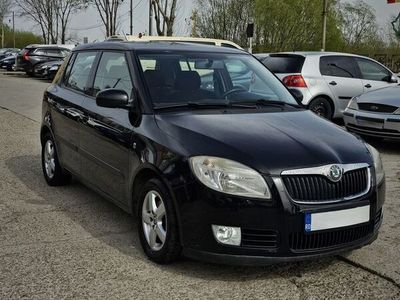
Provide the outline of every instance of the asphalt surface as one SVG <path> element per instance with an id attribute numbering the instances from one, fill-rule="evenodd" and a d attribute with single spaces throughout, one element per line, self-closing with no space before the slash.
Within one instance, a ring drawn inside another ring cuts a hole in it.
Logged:
<path id="1" fill-rule="evenodd" d="M 136 230 L 135 219 L 77 182 L 65 187 L 51 188 L 44 182 L 40 165 L 39 127 L 42 94 L 48 83 L 37 79 L 0 74 L 0 284 L 0 299 L 49 299 L 72 298 L 137 299 L 212 299 L 216 298 L 231 299 L 239 298 L 252 299 L 400 299 L 400 172 L 400 143 L 385 142 L 375 146 L 382 152 L 387 178 L 387 197 L 384 212 L 384 219 L 379 238 L 371 245 L 347 255 L 314 261 L 253 268 L 215 265 L 184 259 L 173 265 L 159 266 L 148 261 L 141 250 Z"/>

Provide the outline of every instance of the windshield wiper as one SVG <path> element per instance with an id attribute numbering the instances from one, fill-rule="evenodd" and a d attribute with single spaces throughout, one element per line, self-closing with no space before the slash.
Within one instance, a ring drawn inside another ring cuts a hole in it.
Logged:
<path id="1" fill-rule="evenodd" d="M 238 101 L 233 103 L 242 104 L 255 104 L 259 106 L 275 106 L 280 107 L 285 106 L 289 106 L 297 108 L 300 108 L 301 106 L 297 104 L 295 104 L 289 103 L 284 101 L 274 100 L 265 99 L 261 98 L 262 99 L 252 100 Z"/>
<path id="2" fill-rule="evenodd" d="M 157 106 L 154 107 L 155 110 L 159 110 L 181 108 L 196 109 L 217 108 L 237 108 L 252 109 L 256 108 L 255 103 L 237 103 L 228 101 L 222 102 L 194 102 L 188 101 L 190 102 L 178 103 L 173 103 L 169 105 L 165 105 Z"/>

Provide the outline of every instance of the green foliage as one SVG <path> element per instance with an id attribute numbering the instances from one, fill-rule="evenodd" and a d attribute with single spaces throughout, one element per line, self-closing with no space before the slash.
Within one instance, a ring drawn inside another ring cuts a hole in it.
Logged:
<path id="1" fill-rule="evenodd" d="M 22 48 L 29 44 L 42 43 L 42 41 L 40 37 L 30 32 L 22 31 L 16 31 L 15 34 L 16 48 Z M 13 48 L 13 34 L 12 29 L 7 26 L 4 26 L 5 32 L 4 47 L 9 48 Z M 1 37 L 1 30 L 0 32 L 0 39 Z M 1 44 L 0 42 L 0 46 L 1 48 Z"/>
<path id="2" fill-rule="evenodd" d="M 197 6 L 192 15 L 192 36 L 218 38 L 231 40 L 244 47 L 248 47 L 245 29 L 248 22 L 253 18 L 255 23 L 255 31 L 254 52 L 295 51 L 319 51 L 322 46 L 322 23 L 323 5 L 321 0 L 197 0 Z M 386 51 L 393 43 L 385 35 L 377 24 L 375 13 L 372 7 L 361 0 L 351 2 L 343 0 L 328 0 L 327 36 L 326 51 L 334 51 L 364 53 L 373 53 L 379 51 Z"/>
<path id="3" fill-rule="evenodd" d="M 255 17 L 257 28 L 257 33 L 256 48 L 260 51 L 268 51 L 321 50 L 322 22 L 322 0 L 287 0 L 283 1 L 265 0 L 255 0 Z M 328 47 L 334 45 L 342 45 L 343 41 L 338 26 L 338 15 L 335 11 L 331 9 L 327 22 L 327 29 L 329 33 L 327 37 L 327 43 Z M 330 0 L 330 8 L 337 7 L 337 1 Z"/>

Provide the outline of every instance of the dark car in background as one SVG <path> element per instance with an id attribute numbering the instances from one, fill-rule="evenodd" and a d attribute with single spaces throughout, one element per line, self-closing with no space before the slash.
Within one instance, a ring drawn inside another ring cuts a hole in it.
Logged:
<path id="1" fill-rule="evenodd" d="M 63 59 L 69 54 L 71 50 L 65 47 L 54 45 L 29 45 L 22 50 L 17 56 L 16 65 L 16 71 L 23 71 L 30 76 L 34 75 L 34 70 L 35 66 L 41 63 L 57 60 Z"/>
<path id="2" fill-rule="evenodd" d="M 44 94 L 40 139 L 42 147 L 42 168 L 45 179 L 50 186 L 67 184 L 72 174 L 108 199 L 136 216 L 140 241 L 146 255 L 156 263 L 168 263 L 177 259 L 182 253 L 187 256 L 219 263 L 264 264 L 333 255 L 363 246 L 375 240 L 382 221 L 382 208 L 385 198 L 385 177 L 379 153 L 376 149 L 332 123 L 305 109 L 286 87 L 258 60 L 242 50 L 175 42 L 133 43 L 116 41 L 81 46 L 74 50 Z M 238 74 L 252 74 L 248 85 L 235 83 Z M 214 79 L 212 84 L 204 84 L 203 78 L 210 78 Z"/>
<path id="3" fill-rule="evenodd" d="M 37 77 L 41 77 L 46 79 L 50 79 L 50 80 L 54 78 L 60 66 L 63 64 L 64 60 L 53 60 L 55 61 L 50 61 L 39 64 L 37 64 L 34 68 L 34 76 Z"/>
<path id="4" fill-rule="evenodd" d="M 16 54 L 20 52 L 20 49 L 14 48 L 2 48 L 4 49 L 0 49 L 0 61 L 10 56 L 14 56 Z"/>
<path id="5" fill-rule="evenodd" d="M 18 54 L 14 54 L 6 57 L 0 60 L 0 68 L 2 69 L 6 69 L 8 71 L 12 71 L 16 61 L 16 55 Z"/>

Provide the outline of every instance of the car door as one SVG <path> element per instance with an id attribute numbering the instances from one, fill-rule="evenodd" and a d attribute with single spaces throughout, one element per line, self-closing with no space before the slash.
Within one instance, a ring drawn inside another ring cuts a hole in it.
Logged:
<path id="1" fill-rule="evenodd" d="M 383 66 L 376 62 L 366 58 L 357 58 L 357 63 L 359 67 L 364 88 L 364 92 L 366 92 L 398 84 L 391 81 L 393 73 L 387 69 Z"/>
<path id="2" fill-rule="evenodd" d="M 81 52 L 72 56 L 66 68 L 63 79 L 61 83 L 61 87 L 54 87 L 48 94 L 48 102 L 50 106 L 53 131 L 56 139 L 59 158 L 62 165 L 67 169 L 75 174 L 79 174 L 80 170 L 81 162 L 79 150 L 80 146 L 79 139 L 79 135 L 82 124 L 83 111 L 82 110 L 82 105 L 85 98 L 86 87 L 89 80 L 92 67 L 96 58 L 97 52 Z"/>
<path id="3" fill-rule="evenodd" d="M 346 108 L 351 98 L 360 95 L 364 92 L 363 83 L 360 77 L 358 66 L 354 57 L 350 56 L 345 56 L 335 55 L 333 56 L 322 56 L 320 59 L 320 72 L 335 98 L 335 102 L 339 104 L 339 108 L 342 112 Z"/>
<path id="4" fill-rule="evenodd" d="M 93 82 L 92 97 L 85 98 L 84 105 L 85 120 L 81 136 L 82 164 L 82 174 L 87 181 L 98 189 L 105 193 L 115 200 L 123 204 L 125 200 L 129 182 L 130 153 L 132 137 L 132 126 L 130 120 L 130 113 L 128 109 L 114 108 L 106 108 L 97 106 L 95 99 L 95 95 L 100 91 L 110 88 L 120 89 L 125 91 L 130 95 L 132 94 L 133 86 L 127 60 L 126 54 L 122 52 L 107 51 L 102 53 Z"/>

